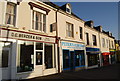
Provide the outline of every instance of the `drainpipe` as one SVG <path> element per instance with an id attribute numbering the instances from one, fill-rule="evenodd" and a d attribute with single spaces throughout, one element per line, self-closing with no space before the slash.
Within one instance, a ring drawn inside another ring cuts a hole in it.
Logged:
<path id="1" fill-rule="evenodd" d="M 56 12 L 55 12 L 56 24 L 56 38 L 57 48 L 57 52 L 58 56 L 57 54 L 58 64 L 58 73 L 60 73 L 60 58 L 59 47 L 59 43 L 60 37 L 58 37 L 58 26 L 57 21 L 58 23 L 57 18 L 58 20 L 57 13 L 59 9 L 58 8 Z"/>

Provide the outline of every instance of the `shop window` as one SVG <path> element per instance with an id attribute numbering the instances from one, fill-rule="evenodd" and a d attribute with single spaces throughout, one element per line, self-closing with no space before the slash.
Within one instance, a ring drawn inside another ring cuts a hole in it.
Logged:
<path id="1" fill-rule="evenodd" d="M 69 23 L 66 23 L 67 28 L 66 26 L 66 32 L 68 37 L 74 37 L 74 29 L 73 24 Z"/>
<path id="2" fill-rule="evenodd" d="M 69 55 L 69 50 L 63 50 L 63 68 L 66 69 L 64 68 L 69 68 L 70 67 L 69 64 L 69 58 L 70 60 Z"/>
<path id="3" fill-rule="evenodd" d="M 91 54 L 91 55 L 88 53 L 87 52 L 88 56 L 88 66 L 97 65 L 98 63 L 98 55 L 94 54 Z"/>
<path id="4" fill-rule="evenodd" d="M 7 3 L 6 18 L 6 22 L 4 23 L 11 25 L 15 25 L 15 21 L 16 13 L 16 5 L 12 3 Z"/>
<path id="5" fill-rule="evenodd" d="M 75 53 L 75 64 L 76 62 L 75 66 L 78 66 L 85 65 L 85 60 L 84 51 L 82 50 L 76 50 Z"/>
<path id="6" fill-rule="evenodd" d="M 0 42 L 0 58 L 1 62 L 0 63 L 0 67 L 5 68 L 3 67 L 8 67 L 9 61 L 10 49 L 11 43 L 8 43 Z"/>
<path id="7" fill-rule="evenodd" d="M 34 42 L 26 41 L 18 41 L 18 52 L 17 65 L 17 72 L 21 72 L 32 71 L 34 68 Z"/>
<path id="8" fill-rule="evenodd" d="M 54 51 L 53 51 L 54 50 L 54 44 L 47 44 L 46 42 L 44 47 L 45 47 L 44 54 L 45 54 L 45 65 L 47 70 L 48 68 L 53 68 L 53 66 L 55 64 L 54 62 L 55 62 L 55 59 L 54 59 Z M 54 63 L 54 64 L 53 64 Z"/>
<path id="9" fill-rule="evenodd" d="M 35 30 L 43 32 L 46 32 L 46 15 L 41 13 L 37 11 L 33 11 L 33 15 L 32 24 L 32 29 Z"/>

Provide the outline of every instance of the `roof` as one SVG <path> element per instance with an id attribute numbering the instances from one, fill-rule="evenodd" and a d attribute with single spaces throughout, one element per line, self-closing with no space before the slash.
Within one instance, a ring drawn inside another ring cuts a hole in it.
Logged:
<path id="1" fill-rule="evenodd" d="M 67 4 L 62 5 L 64 6 L 59 6 L 51 2 L 44 2 L 44 3 L 53 7 L 57 9 L 61 9 L 62 10 L 66 13 L 66 8 L 65 5 Z M 72 12 L 71 11 L 71 15 L 83 21 L 85 20 L 82 19 Z M 67 14 L 68 14 L 68 13 L 67 12 Z"/>

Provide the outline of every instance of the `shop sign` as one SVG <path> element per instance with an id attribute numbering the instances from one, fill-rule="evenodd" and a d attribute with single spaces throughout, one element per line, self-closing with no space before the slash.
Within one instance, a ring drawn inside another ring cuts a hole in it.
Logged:
<path id="1" fill-rule="evenodd" d="M 75 43 L 65 42 L 61 42 L 63 50 L 64 49 L 77 50 L 84 50 L 85 46 L 83 44 Z"/>
<path id="2" fill-rule="evenodd" d="M 21 32 L 13 31 L 1 30 L 2 36 L 3 37 L 8 38 L 19 39 L 28 40 L 39 41 L 50 42 L 55 43 L 55 38 L 43 36 L 37 35 L 32 34 L 28 33 Z"/>
<path id="3" fill-rule="evenodd" d="M 115 49 L 110 49 L 110 52 L 115 52 Z"/>
<path id="4" fill-rule="evenodd" d="M 97 48 L 86 47 L 86 51 L 89 52 L 99 52 L 100 50 L 101 49 Z"/>

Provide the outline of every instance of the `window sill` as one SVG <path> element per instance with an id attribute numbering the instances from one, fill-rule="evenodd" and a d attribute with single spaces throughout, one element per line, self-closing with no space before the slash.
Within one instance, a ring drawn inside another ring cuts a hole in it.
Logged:
<path id="1" fill-rule="evenodd" d="M 38 31 L 36 30 L 27 30 L 33 33 L 39 34 L 48 35 L 47 33 Z"/>
<path id="2" fill-rule="evenodd" d="M 9 29 L 19 29 L 13 25 L 5 24 L 7 25 L 0 25 L 3 27 Z"/>
<path id="3" fill-rule="evenodd" d="M 79 39 L 79 41 L 85 41 L 83 39 Z"/>
<path id="4" fill-rule="evenodd" d="M 64 38 L 70 39 L 74 39 L 74 37 L 66 37 Z"/>

